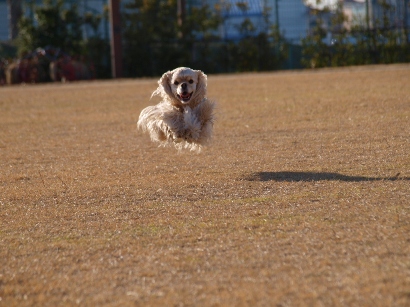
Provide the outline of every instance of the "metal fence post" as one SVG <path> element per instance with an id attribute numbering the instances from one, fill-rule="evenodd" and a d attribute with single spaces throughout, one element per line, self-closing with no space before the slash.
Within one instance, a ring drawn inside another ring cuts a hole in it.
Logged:
<path id="1" fill-rule="evenodd" d="M 405 43 L 408 44 L 409 44 L 409 37 L 408 26 L 409 28 L 408 21 L 408 12 L 409 0 L 404 0 L 404 9 L 403 16 L 404 21 L 403 23 L 405 39 Z"/>
<path id="2" fill-rule="evenodd" d="M 119 78 L 123 76 L 122 57 L 122 48 L 121 29 L 120 6 L 120 0 L 109 0 L 110 10 L 110 32 L 111 36 L 110 40 L 111 46 L 111 62 L 112 74 L 113 78 Z"/>
<path id="3" fill-rule="evenodd" d="M 369 0 L 366 0 L 366 24 L 367 30 L 370 30 L 370 19 L 369 4 Z"/>

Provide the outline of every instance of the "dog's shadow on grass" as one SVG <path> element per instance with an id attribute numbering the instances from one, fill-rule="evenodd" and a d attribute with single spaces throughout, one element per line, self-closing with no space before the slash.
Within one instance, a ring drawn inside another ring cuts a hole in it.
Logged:
<path id="1" fill-rule="evenodd" d="M 377 177 L 355 176 L 343 175 L 343 174 L 327 172 L 294 172 L 288 171 L 286 172 L 257 172 L 246 176 L 245 180 L 250 181 L 260 181 L 264 182 L 268 181 L 289 182 L 300 182 L 323 181 L 334 181 L 353 182 L 376 181 L 382 181 L 384 180 L 389 181 L 406 180 L 410 180 L 410 177 L 400 177 L 400 172 L 394 176 L 390 177 Z"/>

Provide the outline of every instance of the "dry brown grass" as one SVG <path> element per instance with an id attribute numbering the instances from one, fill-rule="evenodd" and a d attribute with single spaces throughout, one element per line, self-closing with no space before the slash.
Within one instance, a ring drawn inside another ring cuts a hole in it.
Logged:
<path id="1" fill-rule="evenodd" d="M 150 93 L 157 87 L 154 79 L 30 86 L 0 87 L 0 306 L 46 306 L 69 305 L 92 306 L 192 306 L 410 306 L 410 65 L 395 65 L 317 71 L 209 76 L 209 96 L 218 100 L 218 117 L 213 145 L 198 155 L 187 152 L 179 154 L 172 148 L 157 148 L 146 135 L 136 132 L 136 122 L 141 109 L 157 101 L 149 101 Z"/>

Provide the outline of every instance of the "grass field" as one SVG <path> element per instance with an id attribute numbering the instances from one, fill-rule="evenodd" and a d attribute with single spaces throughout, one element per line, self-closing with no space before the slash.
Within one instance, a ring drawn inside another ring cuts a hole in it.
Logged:
<path id="1" fill-rule="evenodd" d="M 135 128 L 140 110 L 158 100 L 148 101 L 156 86 L 156 79 L 109 81 L 82 83 L 15 86 L 0 88 L 0 306 L 379 306 L 410 306 L 410 65 L 393 65 L 310 71 L 208 76 L 208 95 L 218 103 L 213 143 L 199 154 L 158 147 Z"/>

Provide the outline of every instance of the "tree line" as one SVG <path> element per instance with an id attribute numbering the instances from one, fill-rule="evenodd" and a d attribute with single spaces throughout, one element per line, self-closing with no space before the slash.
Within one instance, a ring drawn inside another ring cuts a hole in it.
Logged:
<path id="1" fill-rule="evenodd" d="M 226 8 L 221 5 L 211 7 L 207 4 L 188 7 L 185 14 L 177 14 L 177 0 L 133 0 L 127 4 L 122 13 L 123 64 L 125 77 L 157 76 L 168 70 L 180 66 L 189 66 L 211 73 L 276 70 L 285 69 L 291 48 L 296 48 L 284 36 L 278 27 L 270 22 L 271 9 L 266 7 L 262 13 L 265 26 L 263 32 L 257 29 L 250 18 L 245 18 L 236 26 L 241 38 L 236 40 L 221 40 L 218 31 L 226 18 L 223 13 Z M 337 66 L 402 62 L 410 62 L 410 48 L 407 29 L 400 31 L 392 25 L 387 15 L 395 8 L 385 0 L 380 0 L 383 10 L 383 19 L 374 21 L 376 26 L 370 28 L 360 24 L 347 28 L 342 1 L 330 15 L 328 10 L 310 10 L 316 24 L 297 47 L 302 55 L 296 60 L 304 67 L 311 68 Z M 110 52 L 109 43 L 99 32 L 100 24 L 107 16 L 92 14 L 79 15 L 76 4 L 67 5 L 63 0 L 44 0 L 42 5 L 32 5 L 33 16 L 21 16 L 18 25 L 18 34 L 15 41 L 19 56 L 23 57 L 39 47 L 52 47 L 72 56 L 92 63 L 96 78 L 110 78 Z M 245 13 L 248 8 L 246 3 L 238 3 L 239 8 Z M 84 26 L 92 29 L 92 35 L 84 36 Z M 331 37 L 331 42 L 326 41 Z"/>

